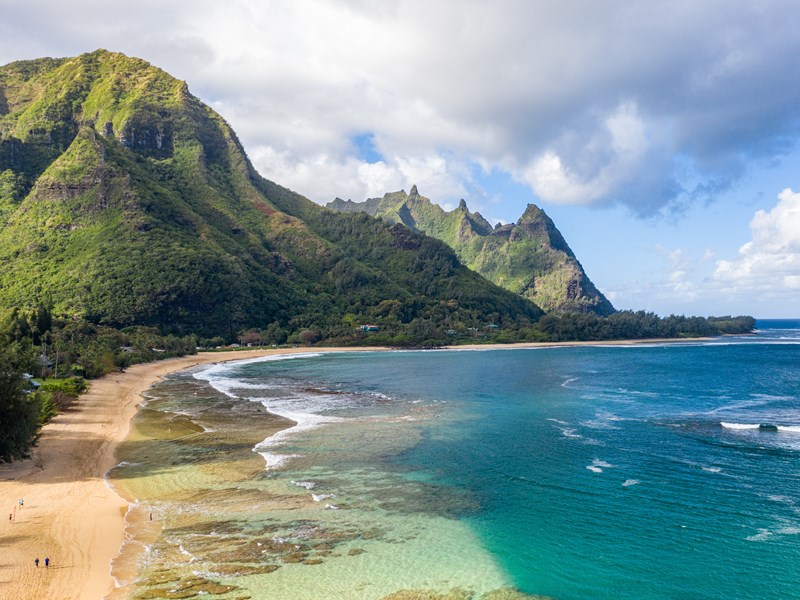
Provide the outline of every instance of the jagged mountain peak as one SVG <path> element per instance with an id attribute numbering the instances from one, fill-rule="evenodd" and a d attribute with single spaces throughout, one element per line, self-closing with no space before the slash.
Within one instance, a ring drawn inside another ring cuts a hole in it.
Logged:
<path id="1" fill-rule="evenodd" d="M 343 322 L 345 314 L 373 322 L 387 319 L 387 327 L 400 336 L 412 320 L 432 321 L 440 302 L 458 297 L 458 310 L 486 319 L 497 303 L 513 319 L 531 322 L 541 313 L 537 307 L 493 286 L 459 264 L 454 252 L 438 241 L 356 215 L 331 214 L 309 200 L 261 177 L 253 168 L 234 132 L 218 114 L 189 93 L 187 84 L 140 59 L 100 50 L 72 58 L 22 61 L 0 67 L 0 316 L 12 306 L 24 307 L 48 300 L 56 312 L 116 326 L 155 325 L 175 331 L 231 336 L 244 327 L 312 328 L 333 333 L 353 330 Z M 338 199 L 343 208 L 356 204 Z"/>
<path id="2" fill-rule="evenodd" d="M 530 203 L 527 206 L 521 217 L 519 218 L 518 223 L 529 222 L 539 220 L 544 218 L 549 220 L 549 218 L 544 211 L 535 204 Z"/>
<path id="3" fill-rule="evenodd" d="M 456 251 L 462 263 L 499 285 L 530 299 L 547 311 L 576 312 L 593 312 L 604 315 L 614 312 L 613 306 L 591 282 L 564 238 L 548 215 L 535 204 L 529 204 L 516 224 L 498 225 L 494 227 L 479 214 L 470 212 L 465 200 L 461 199 L 457 208 L 450 213 L 417 192 L 416 186 L 412 186 L 413 197 L 398 193 L 384 195 L 382 199 L 375 198 L 341 207 L 334 202 L 327 206 L 335 210 L 363 211 L 391 222 L 398 222 L 443 240 Z"/>

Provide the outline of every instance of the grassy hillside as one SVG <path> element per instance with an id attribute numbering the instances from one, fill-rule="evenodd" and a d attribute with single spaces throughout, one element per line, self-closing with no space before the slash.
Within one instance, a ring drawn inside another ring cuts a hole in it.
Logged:
<path id="1" fill-rule="evenodd" d="M 493 228 L 479 213 L 470 213 L 463 199 L 457 209 L 447 212 L 427 198 L 419 195 L 415 185 L 407 195 L 403 190 L 359 203 L 337 199 L 328 204 L 329 208 L 345 213 L 364 212 L 392 223 L 401 223 L 415 231 L 421 231 L 443 241 L 453 248 L 463 264 L 500 286 L 531 300 L 547 312 L 590 312 L 603 316 L 613 313 L 615 309 L 589 279 L 576 257 L 550 218 L 535 205 L 530 205 L 517 223 Z"/>
<path id="2" fill-rule="evenodd" d="M 500 289 L 462 267 L 448 247 L 438 241 L 363 216 L 332 213 L 256 174 L 235 135 L 222 118 L 190 94 L 186 84 L 141 60 L 102 50 L 74 58 L 25 61 L 0 67 L 0 266 L 0 311 L 46 303 L 57 313 L 111 326 L 153 325 L 176 332 L 231 336 L 241 329 L 280 326 L 286 333 L 311 328 L 324 337 L 343 335 L 365 320 L 383 319 L 386 328 L 401 333 L 415 327 L 473 326 L 496 321 L 513 328 L 536 320 L 542 312 L 534 305 Z"/>

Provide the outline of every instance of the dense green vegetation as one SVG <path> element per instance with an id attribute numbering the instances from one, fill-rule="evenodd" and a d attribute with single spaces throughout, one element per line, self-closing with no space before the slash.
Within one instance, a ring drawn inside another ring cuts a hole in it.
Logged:
<path id="1" fill-rule="evenodd" d="M 748 316 L 729 317 L 689 317 L 672 315 L 662 318 L 652 312 L 638 311 L 619 311 L 605 318 L 590 314 L 547 314 L 535 325 L 534 334 L 540 336 L 542 340 L 555 342 L 568 341 L 589 341 L 662 338 L 688 338 L 750 333 L 755 325 L 755 319 Z"/>
<path id="2" fill-rule="evenodd" d="M 364 212 L 391 223 L 401 223 L 414 231 L 420 231 L 443 241 L 453 248 L 462 263 L 496 284 L 530 300 L 549 313 L 588 312 L 606 316 L 614 312 L 613 306 L 592 283 L 552 220 L 538 207 L 530 205 L 517 223 L 494 227 L 479 214 L 470 212 L 463 199 L 457 209 L 447 212 L 424 196 L 419 195 L 415 185 L 407 195 L 404 191 L 385 194 L 382 198 L 373 198 L 361 203 L 337 199 L 328 204 L 328 208 L 345 213 Z"/>
<path id="3" fill-rule="evenodd" d="M 186 84 L 137 59 L 100 51 L 72 59 L 23 62 L 0 68 L 0 149 L 0 265 L 0 311 L 51 301 L 56 314 L 118 329 L 136 325 L 157 327 L 164 332 L 234 340 L 240 331 L 253 328 L 285 332 L 288 339 L 347 338 L 353 327 L 390 313 L 398 341 L 423 343 L 446 302 L 449 322 L 473 328 L 495 320 L 516 328 L 533 323 L 542 312 L 536 306 L 497 288 L 463 267 L 445 244 L 361 216 L 337 215 L 288 190 L 261 178 L 253 169 L 229 126 L 217 115 L 188 92 Z"/>
<path id="4" fill-rule="evenodd" d="M 16 339 L 8 326 L 0 326 L 0 461 L 6 461 L 25 455 L 34 440 L 40 424 L 41 398 L 29 393 L 24 373 L 35 365 L 35 355 L 29 339 Z"/>
<path id="5" fill-rule="evenodd" d="M 192 336 L 182 338 L 161 335 L 156 329 L 140 326 L 119 330 L 90 323 L 84 320 L 64 320 L 53 317 L 48 307 L 41 305 L 33 309 L 12 312 L 0 322 L 0 462 L 26 456 L 41 426 L 75 400 L 87 388 L 85 378 L 95 378 L 137 363 L 196 352 L 196 339 Z"/>

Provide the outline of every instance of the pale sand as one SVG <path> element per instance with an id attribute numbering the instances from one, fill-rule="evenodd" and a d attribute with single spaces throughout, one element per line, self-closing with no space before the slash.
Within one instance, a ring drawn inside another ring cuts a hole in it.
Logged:
<path id="1" fill-rule="evenodd" d="M 123 373 L 114 373 L 90 383 L 90 388 L 70 409 L 54 418 L 44 429 L 30 459 L 0 466 L 0 579 L 0 598 L 11 600 L 47 599 L 60 600 L 99 600 L 111 592 L 115 584 L 110 572 L 111 562 L 118 553 L 124 540 L 124 517 L 129 505 L 107 485 L 103 475 L 117 463 L 114 454 L 117 445 L 125 439 L 142 398 L 141 394 L 162 376 L 200 364 L 245 359 L 274 354 L 309 352 L 308 348 L 207 353 L 132 366 Z M 44 567 L 45 556 L 52 562 L 49 568 Z M 37 556 L 41 562 L 38 570 L 33 563 Z M 18 499 L 25 501 L 22 508 L 17 507 Z M 327 348 L 320 351 L 350 350 Z"/>
<path id="2" fill-rule="evenodd" d="M 124 517 L 129 505 L 106 484 L 104 474 L 116 464 L 115 449 L 127 436 L 132 418 L 137 412 L 142 392 L 163 376 L 200 364 L 299 352 L 376 351 L 381 348 L 310 348 L 255 350 L 202 354 L 133 366 L 124 373 L 115 373 L 91 382 L 91 388 L 69 410 L 53 419 L 44 429 L 30 459 L 0 466 L 0 511 L 0 520 L 2 557 L 0 561 L 0 597 L 12 600 L 20 599 L 99 600 L 114 590 L 115 583 L 110 573 L 110 565 L 124 542 Z M 561 346 L 649 343 L 680 340 L 635 340 L 637 341 L 458 346 L 453 349 L 531 348 Z M 45 556 L 50 558 L 51 566 L 46 569 L 43 563 Z M 42 561 L 37 570 L 34 564 L 36 556 Z M 25 500 L 22 509 L 16 505 L 19 499 Z"/>
<path id="3" fill-rule="evenodd" d="M 712 337 L 698 337 L 696 338 L 658 338 L 619 340 L 597 341 L 578 341 L 556 342 L 528 342 L 504 344 L 469 344 L 454 346 L 448 346 L 444 349 L 459 350 L 502 349 L 526 349 L 561 347 L 602 346 L 629 346 L 655 344 L 674 343 L 678 344 L 683 343 L 704 342 L 716 339 Z"/>

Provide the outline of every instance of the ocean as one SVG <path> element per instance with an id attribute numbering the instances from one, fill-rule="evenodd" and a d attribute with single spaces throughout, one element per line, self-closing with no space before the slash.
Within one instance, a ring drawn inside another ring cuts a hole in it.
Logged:
<path id="1" fill-rule="evenodd" d="M 127 517 L 129 542 L 113 568 L 121 590 L 134 589 L 134 598 L 184 597 L 177 593 L 203 592 L 214 598 L 295 599 L 487 599 L 543 597 L 558 599 L 800 599 L 800 321 L 758 321 L 756 334 L 685 343 L 483 350 L 316 353 L 200 367 L 171 376 L 152 387 L 109 481 L 134 503 Z"/>

